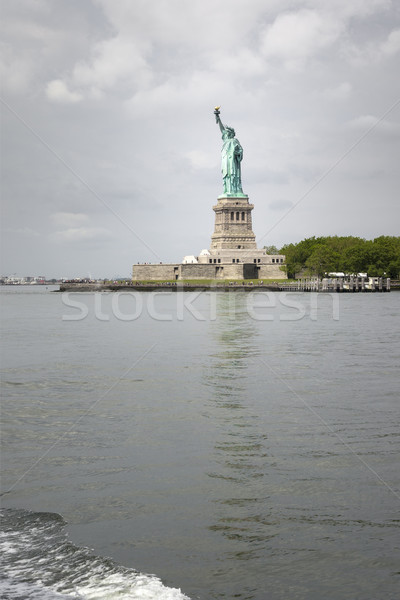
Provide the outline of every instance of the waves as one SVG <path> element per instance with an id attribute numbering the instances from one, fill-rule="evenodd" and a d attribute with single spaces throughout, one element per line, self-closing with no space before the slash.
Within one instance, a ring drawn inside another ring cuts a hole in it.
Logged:
<path id="1" fill-rule="evenodd" d="M 189 600 L 179 589 L 166 587 L 156 576 L 143 574 L 131 569 L 120 566 L 110 559 L 96 556 L 87 548 L 76 546 L 69 541 L 65 531 L 65 520 L 56 513 L 43 513 L 20 510 L 6 509 L 1 511 L 2 529 L 0 540 L 0 547 L 3 558 L 2 570 L 3 574 L 0 580 L 0 596 L 5 600 L 58 600 L 74 598 L 80 600 L 109 600 L 117 598 L 121 600 Z"/>

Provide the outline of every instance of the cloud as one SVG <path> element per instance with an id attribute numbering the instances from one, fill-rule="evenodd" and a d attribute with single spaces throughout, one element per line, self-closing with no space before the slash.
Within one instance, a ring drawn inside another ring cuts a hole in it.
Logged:
<path id="1" fill-rule="evenodd" d="M 290 200 L 283 199 L 279 199 L 281 200 L 276 200 L 269 203 L 268 206 L 271 210 L 276 211 L 281 211 L 286 210 L 294 205 L 293 204 Z"/>
<path id="2" fill-rule="evenodd" d="M 32 65 L 30 60 L 16 55 L 10 45 L 4 42 L 0 44 L 0 75 L 3 91 L 6 90 L 12 93 L 22 93 L 28 89 L 32 79 Z"/>
<path id="3" fill-rule="evenodd" d="M 231 76 L 239 76 L 241 80 L 260 75 L 265 74 L 265 62 L 260 54 L 252 51 L 248 48 L 240 48 L 231 53 L 224 53 L 215 57 L 215 61 L 213 63 L 213 69 L 226 77 L 227 73 Z"/>
<path id="4" fill-rule="evenodd" d="M 208 104 L 209 110 L 213 108 L 219 98 L 229 96 L 233 97 L 235 86 L 230 89 L 230 83 L 222 80 L 214 70 L 206 72 L 194 70 L 190 75 L 177 78 L 171 77 L 168 81 L 140 90 L 127 101 L 125 105 L 129 114 L 134 117 L 155 116 L 172 110 L 176 114 L 189 113 L 193 114 L 196 109 Z"/>
<path id="5" fill-rule="evenodd" d="M 46 94 L 48 99 L 52 100 L 56 102 L 65 103 L 74 103 L 78 102 L 82 99 L 82 95 L 76 92 L 70 91 L 64 81 L 58 79 L 49 82 L 46 87 Z"/>
<path id="6" fill-rule="evenodd" d="M 75 227 L 82 224 L 87 222 L 89 219 L 88 215 L 82 213 L 78 213 L 58 212 L 51 215 L 51 219 L 55 225 L 55 226 L 60 227 L 64 227 L 68 228 L 71 227 Z"/>
<path id="7" fill-rule="evenodd" d="M 342 101 L 348 99 L 352 93 L 353 89 L 352 85 L 348 82 L 343 82 L 338 85 L 334 87 L 326 89 L 323 94 L 327 99 L 335 101 Z"/>
<path id="8" fill-rule="evenodd" d="M 380 47 L 380 51 L 381 55 L 386 56 L 393 56 L 399 52 L 400 52 L 400 29 L 396 29 L 391 32 L 388 36 L 386 40 L 382 43 Z"/>
<path id="9" fill-rule="evenodd" d="M 52 101 L 69 103 L 81 101 L 84 97 L 95 99 L 101 98 L 106 93 L 131 95 L 139 89 L 147 87 L 152 80 L 152 72 L 143 54 L 134 41 L 120 35 L 97 43 L 91 49 L 91 55 L 88 59 L 79 61 L 75 64 L 70 73 L 65 74 L 64 79 L 57 79 L 49 82 L 46 87 L 46 96 Z"/>
<path id="10" fill-rule="evenodd" d="M 400 52 L 400 29 L 393 29 L 383 41 L 378 39 L 369 41 L 365 44 L 356 44 L 350 39 L 344 48 L 343 52 L 345 57 L 348 59 L 351 64 L 357 67 L 363 67 L 381 63 L 390 59 Z"/>
<path id="11" fill-rule="evenodd" d="M 386 120 L 378 118 L 372 115 L 362 115 L 349 122 L 349 128 L 365 132 L 372 128 L 374 132 L 387 137 L 396 137 L 396 138 L 400 136 L 400 124 Z"/>
<path id="12" fill-rule="evenodd" d="M 111 90 L 116 86 L 125 87 L 130 90 L 145 86 L 151 81 L 152 75 L 145 58 L 134 41 L 119 36 L 97 43 L 92 52 L 92 57 L 90 61 L 81 61 L 74 67 L 71 80 L 74 84 L 86 89 L 97 91 Z"/>
<path id="13" fill-rule="evenodd" d="M 25 226 L 26 227 L 16 228 L 8 228 L 4 230 L 4 231 L 8 233 L 21 235 L 29 237 L 39 237 L 40 233 L 37 231 L 29 227 Z"/>
<path id="14" fill-rule="evenodd" d="M 110 231 L 104 228 L 98 227 L 93 228 L 87 227 L 80 227 L 76 228 L 70 228 L 62 231 L 58 231 L 51 234 L 50 237 L 53 241 L 62 243 L 65 242 L 73 243 L 83 241 L 103 241 L 112 235 Z"/>
<path id="15" fill-rule="evenodd" d="M 347 0 L 336 0 L 333 2 L 330 0 L 317 0 L 315 3 L 319 5 L 325 5 L 326 9 L 329 10 L 333 7 L 336 14 L 341 16 L 341 18 L 346 19 L 356 18 L 359 19 L 366 19 L 376 13 L 384 14 L 388 9 L 389 11 L 392 5 L 392 0 L 353 0 L 350 2 Z"/>
<path id="16" fill-rule="evenodd" d="M 21 233 L 7 236 L 7 259 L 3 253 L 5 271 L 28 270 L 74 275 L 75 269 L 96 270 L 99 275 L 116 271 L 129 274 L 131 262 L 152 260 L 149 247 L 154 247 L 161 259 L 175 260 L 208 245 L 213 223 L 212 203 L 222 189 L 220 170 L 221 138 L 212 113 L 214 105 L 222 105 L 222 120 L 234 127 L 244 148 L 243 181 L 256 206 L 255 229 L 271 219 L 271 211 L 284 211 L 294 202 L 371 127 L 375 128 L 318 187 L 319 203 L 302 219 L 316 195 L 311 194 L 280 224 L 278 245 L 315 234 L 340 232 L 344 222 L 336 203 L 347 197 L 363 206 L 363 219 L 348 224 L 364 236 L 378 232 L 397 233 L 399 173 L 393 141 L 398 141 L 399 111 L 394 109 L 381 123 L 379 119 L 399 97 L 397 65 L 400 41 L 397 6 L 394 0 L 236 0 L 190 2 L 171 0 L 154 3 L 143 0 L 94 0 L 72 3 L 43 0 L 6 1 L 3 10 L 2 82 L 5 107 L 2 133 L 4 138 L 2 188 L 5 226 Z M 120 216 L 119 220 L 81 184 L 84 180 Z M 80 183 L 40 141 L 39 137 L 80 176 Z M 121 221 L 134 224 L 145 244 L 133 236 Z M 385 175 L 367 178 L 356 175 L 367 171 Z"/>
<path id="17" fill-rule="evenodd" d="M 215 158 L 212 154 L 204 152 L 200 150 L 194 150 L 189 152 L 185 155 L 193 169 L 204 169 L 215 168 Z"/>
<path id="18" fill-rule="evenodd" d="M 303 67 L 306 61 L 322 49 L 331 45 L 336 41 L 343 30 L 343 23 L 329 14 L 320 14 L 316 10 L 302 9 L 296 12 L 289 12 L 278 15 L 273 24 L 266 28 L 261 43 L 261 52 L 268 59 L 276 59 L 282 61 L 287 68 L 294 69 Z"/>
<path id="19" fill-rule="evenodd" d="M 89 215 L 82 213 L 77 213 L 59 212 L 51 215 L 51 219 L 55 226 L 62 229 L 56 231 L 50 234 L 50 238 L 53 242 L 62 243 L 70 243 L 90 241 L 103 241 L 111 237 L 111 233 L 108 229 L 101 227 L 91 227 L 86 225 L 89 221 Z"/>
<path id="20" fill-rule="evenodd" d="M 121 0 L 110 2 L 110 0 L 96 0 L 115 29 L 128 39 L 134 39 L 142 50 L 153 52 L 161 49 L 164 54 L 170 55 L 173 48 L 172 58 L 176 66 L 176 57 L 185 60 L 188 52 L 202 53 L 215 55 L 215 49 L 230 51 L 243 45 L 242 40 L 266 11 L 265 0 L 249 0 L 245 3 L 241 0 L 230 0 L 229 4 L 223 1 L 218 2 L 206 0 L 202 2 L 187 2 L 183 0 L 169 0 L 165 2 L 158 2 L 156 7 L 144 0 Z M 273 9 L 287 0 L 268 0 Z"/>

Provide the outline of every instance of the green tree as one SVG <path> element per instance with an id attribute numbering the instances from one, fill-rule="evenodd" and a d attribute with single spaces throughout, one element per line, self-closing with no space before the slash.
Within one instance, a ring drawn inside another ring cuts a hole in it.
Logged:
<path id="1" fill-rule="evenodd" d="M 400 258 L 397 258 L 397 259 L 390 262 L 387 269 L 386 273 L 390 278 L 395 279 L 400 279 Z"/>
<path id="2" fill-rule="evenodd" d="M 340 263 L 342 272 L 353 274 L 367 271 L 371 258 L 371 252 L 365 240 L 359 240 L 355 245 L 346 249 L 342 254 Z"/>
<path id="3" fill-rule="evenodd" d="M 266 249 L 267 254 L 274 255 L 280 254 L 279 250 L 278 249 L 275 245 L 272 245 L 268 246 L 264 246 L 265 251 Z"/>
<path id="4" fill-rule="evenodd" d="M 372 240 L 366 240 L 362 238 L 353 236 L 329 236 L 320 238 L 313 237 L 304 239 L 296 244 L 286 244 L 278 251 L 286 256 L 286 271 L 289 277 L 293 277 L 306 268 L 310 273 L 320 275 L 324 272 L 335 271 L 341 271 L 349 274 L 363 272 L 386 273 L 395 279 L 400 273 L 400 237 L 388 236 L 380 236 Z"/>
<path id="5" fill-rule="evenodd" d="M 322 277 L 331 271 L 336 271 L 339 258 L 339 254 L 327 246 L 320 245 L 316 247 L 305 263 L 305 265 L 312 275 L 317 275 L 318 277 Z"/>

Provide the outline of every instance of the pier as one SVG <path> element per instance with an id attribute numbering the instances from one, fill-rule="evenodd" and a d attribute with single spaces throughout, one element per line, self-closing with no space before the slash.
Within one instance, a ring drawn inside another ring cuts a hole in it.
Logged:
<path id="1" fill-rule="evenodd" d="M 374 277 L 375 278 L 361 277 L 350 277 L 344 278 L 326 278 L 322 279 L 316 278 L 304 279 L 300 279 L 295 282 L 279 283 L 279 291 L 285 291 L 318 292 L 343 293 L 384 292 L 390 292 L 390 278 Z"/>
<path id="2" fill-rule="evenodd" d="M 187 292 L 198 291 L 258 291 L 307 292 L 345 293 L 389 292 L 391 288 L 391 278 L 365 278 L 349 277 L 347 278 L 328 278 L 320 279 L 316 278 L 300 279 L 293 282 L 278 282 L 248 281 L 244 280 L 240 282 L 235 281 L 229 282 L 221 281 L 187 282 L 183 281 L 173 282 L 142 282 L 134 281 L 122 283 L 83 283 L 65 282 L 60 285 L 60 292 L 110 292 L 134 290 L 143 292 L 160 291 L 178 292 L 183 291 Z"/>

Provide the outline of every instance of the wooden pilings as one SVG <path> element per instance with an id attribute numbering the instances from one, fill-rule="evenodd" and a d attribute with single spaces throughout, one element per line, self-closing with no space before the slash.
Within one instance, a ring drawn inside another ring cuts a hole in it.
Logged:
<path id="1" fill-rule="evenodd" d="M 283 283 L 279 284 L 279 290 L 284 291 L 322 292 L 350 293 L 367 292 L 390 292 L 390 278 L 370 278 L 349 276 L 345 278 L 328 278 L 320 279 L 316 278 L 304 279 L 300 279 L 293 283 Z"/>

